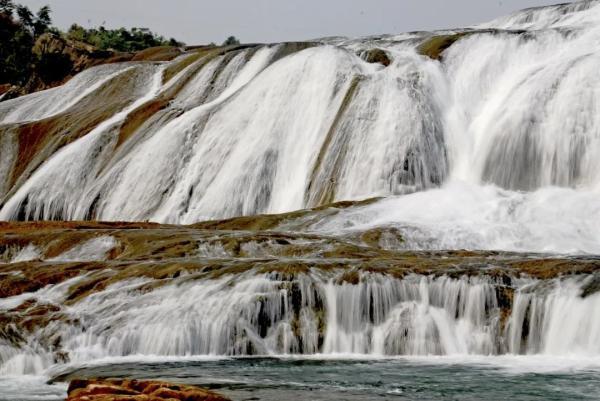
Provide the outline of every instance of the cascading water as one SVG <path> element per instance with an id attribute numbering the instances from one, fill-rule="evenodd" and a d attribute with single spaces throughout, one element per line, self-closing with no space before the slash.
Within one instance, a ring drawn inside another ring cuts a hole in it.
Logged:
<path id="1" fill-rule="evenodd" d="M 35 170 L 14 171 L 19 158 L 19 137 L 3 146 L 4 204 L 0 213 L 2 219 L 60 219 L 145 220 L 186 224 L 207 219 L 290 211 L 336 201 L 403 194 L 462 181 L 478 192 L 486 191 L 485 185 L 533 193 L 556 185 L 596 196 L 599 186 L 600 114 L 598 96 L 599 29 L 600 7 L 594 0 L 575 5 L 528 11 L 465 31 L 439 33 L 447 36 L 460 35 L 459 40 L 443 53 L 442 63 L 419 54 L 417 47 L 431 40 L 427 35 L 408 35 L 343 41 L 317 42 L 300 47 L 293 44 L 238 50 L 231 54 L 201 57 L 157 90 L 150 74 L 138 97 L 141 104 L 169 95 L 171 99 L 165 108 L 124 138 L 123 123 L 136 107 L 125 109 L 110 130 L 101 127 L 59 149 Z M 14 122 L 66 113 L 81 96 L 92 96 L 97 87 L 130 72 L 124 69 L 101 67 L 58 90 L 2 103 L 3 131 L 14 131 Z M 391 61 L 389 66 L 365 62 L 360 55 L 375 47 L 383 49 Z M 539 205 L 542 210 L 560 199 L 550 196 Z M 587 208 L 586 218 L 599 219 L 598 209 Z M 66 182 L 63 178 L 64 171 L 77 171 Z M 552 216 L 540 215 L 538 224 Z M 88 82 L 91 74 L 98 83 Z"/>
<path id="2" fill-rule="evenodd" d="M 244 275 L 200 282 L 184 276 L 167 286 L 148 292 L 141 290 L 150 283 L 142 279 L 120 283 L 90 296 L 67 309 L 68 316 L 34 333 L 22 350 L 4 344 L 0 352 L 3 374 L 33 374 L 42 372 L 57 361 L 51 347 L 45 350 L 42 344 L 60 335 L 62 349 L 75 364 L 103 358 L 133 355 L 181 356 L 198 355 L 218 355 L 367 354 L 374 357 L 408 355 L 470 355 L 526 354 L 600 356 L 600 321 L 590 318 L 600 306 L 600 292 L 582 298 L 582 290 L 591 278 L 547 281 L 520 280 L 514 293 L 514 306 L 507 303 L 503 284 L 488 277 L 431 277 L 415 275 L 400 279 L 374 274 L 363 275 L 359 284 L 343 282 L 340 277 L 323 272 L 312 275 L 300 275 L 291 281 L 279 275 L 262 275 L 252 271 Z M 65 290 L 81 277 L 51 289 L 45 289 L 30 296 L 40 302 L 63 303 Z M 13 309 L 24 300 L 23 296 L 1 300 L 0 307 Z"/>
<path id="3" fill-rule="evenodd" d="M 510 355 L 587 358 L 600 367 L 600 288 L 597 271 L 600 237 L 600 1 L 583 1 L 566 5 L 528 10 L 464 30 L 211 49 L 187 53 L 170 62 L 120 64 L 91 68 L 62 87 L 0 103 L 0 220 L 138 221 L 183 224 L 240 216 L 249 218 L 188 227 L 144 225 L 128 229 L 127 242 L 114 226 L 69 226 L 57 234 L 40 229 L 39 237 L 0 244 L 0 280 L 21 285 L 36 268 L 42 277 L 33 289 L 0 299 L 0 380 L 7 375 L 48 374 L 62 365 L 80 366 L 95 360 L 127 357 L 270 356 L 364 356 L 368 357 Z M 462 262 L 444 264 L 440 250 L 480 251 L 481 259 L 458 274 L 450 271 Z M 496 270 L 499 263 L 519 258 L 544 262 L 557 270 L 541 273 L 533 268 Z M 439 271 L 425 269 L 416 250 L 435 258 Z M 590 257 L 592 267 L 571 270 L 570 261 Z M 327 207 L 334 201 L 381 199 Z M 390 261 L 412 267 L 400 275 Z M 315 207 L 283 216 L 255 216 L 264 213 L 283 213 Z M 57 279 L 51 271 L 66 272 Z"/>

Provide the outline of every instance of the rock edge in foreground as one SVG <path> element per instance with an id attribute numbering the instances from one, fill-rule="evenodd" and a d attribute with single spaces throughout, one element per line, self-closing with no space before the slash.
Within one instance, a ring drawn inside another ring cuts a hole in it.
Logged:
<path id="1" fill-rule="evenodd" d="M 106 379 L 108 380 L 83 380 L 77 379 L 70 382 L 68 390 L 68 396 L 67 401 L 160 401 L 164 400 L 175 401 L 229 401 L 229 399 L 205 389 L 193 386 L 182 385 L 158 381 L 132 380 Z"/>

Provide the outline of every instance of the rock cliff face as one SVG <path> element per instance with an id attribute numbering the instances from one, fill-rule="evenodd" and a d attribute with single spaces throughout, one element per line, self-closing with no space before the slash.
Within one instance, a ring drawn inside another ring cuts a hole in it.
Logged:
<path id="1" fill-rule="evenodd" d="M 229 400 L 213 392 L 192 386 L 179 385 L 170 383 L 154 381 L 128 380 L 74 380 L 70 383 L 67 401 L 182 401 L 229 401 Z"/>

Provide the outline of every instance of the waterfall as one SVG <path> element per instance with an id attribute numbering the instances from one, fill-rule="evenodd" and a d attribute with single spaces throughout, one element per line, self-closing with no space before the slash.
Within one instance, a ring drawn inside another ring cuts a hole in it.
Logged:
<path id="1" fill-rule="evenodd" d="M 516 278 L 514 293 L 501 282 L 489 277 L 439 277 L 412 275 L 399 280 L 380 274 L 362 274 L 356 283 L 349 283 L 343 275 L 317 271 L 291 279 L 277 274 L 262 275 L 255 272 L 212 280 L 197 280 L 183 275 L 172 283 L 149 292 L 143 290 L 150 282 L 145 278 L 117 284 L 89 296 L 67 309 L 68 316 L 31 334 L 22 350 L 4 344 L 0 349 L 0 363 L 4 374 L 39 373 L 54 363 L 53 347 L 47 348 L 48 339 L 61 337 L 62 353 L 67 353 L 72 363 L 82 363 L 101 358 L 134 355 L 184 356 L 199 355 L 253 355 L 332 354 L 384 356 L 417 355 L 477 355 L 522 354 L 600 356 L 600 327 L 597 319 L 590 319 L 600 305 L 600 294 L 582 295 L 590 279 L 573 278 L 542 281 Z M 40 302 L 64 302 L 64 290 L 81 278 L 31 295 Z M 0 303 L 1 308 L 14 307 L 20 300 L 7 298 Z"/>
<path id="2" fill-rule="evenodd" d="M 511 352 L 533 354 L 539 353 L 552 354 L 567 354 L 572 353 L 586 355 L 597 355 L 600 351 L 599 343 L 595 340 L 600 332 L 599 322 L 595 319 L 591 318 L 595 313 L 593 308 L 597 307 L 600 293 L 581 298 L 581 287 L 576 282 L 568 281 L 563 283 L 557 283 L 545 296 L 540 296 L 526 287 L 515 295 L 515 308 L 509 322 L 509 348 Z"/>
<path id="3" fill-rule="evenodd" d="M 461 182 L 480 187 L 490 185 L 503 190 L 535 193 L 550 187 L 569 188 L 596 195 L 600 186 L 598 153 L 600 149 L 599 69 L 600 6 L 596 0 L 530 10 L 464 30 L 385 36 L 353 40 L 331 39 L 186 54 L 159 67 L 136 63 L 98 67 L 82 73 L 63 87 L 5 102 L 0 105 L 2 151 L 0 219 L 137 220 L 183 223 L 242 215 L 285 212 L 343 200 L 398 196 Z M 438 61 L 420 53 L 440 39 L 453 41 Z M 377 49 L 388 61 L 370 63 L 368 53 Z M 95 100 L 112 106 L 89 113 Z M 118 95 L 128 86 L 126 100 Z"/>
<path id="4" fill-rule="evenodd" d="M 576 356 L 600 358 L 600 297 L 597 268 L 600 242 L 600 0 L 527 10 L 467 29 L 350 39 L 333 38 L 302 42 L 193 49 L 170 62 L 136 62 L 95 67 L 83 72 L 61 87 L 0 103 L 0 221 L 64 220 L 93 222 L 33 233 L 20 239 L 17 229 L 0 242 L 0 282 L 30 282 L 30 266 L 57 280 L 37 281 L 34 289 L 0 299 L 0 375 L 44 374 L 53 366 L 129 356 L 367 356 L 371 358 L 412 356 L 517 355 Z M 585 270 L 558 269 L 536 276 L 517 269 L 494 270 L 496 261 L 514 258 L 544 258 L 550 254 L 567 264 L 585 255 L 595 261 Z M 481 259 L 459 272 L 443 261 L 448 250 L 476 250 Z M 137 234 L 129 237 L 110 224 L 101 236 L 98 221 L 129 221 L 177 224 L 128 227 Z M 434 274 L 410 259 L 423 254 L 439 256 Z M 193 223 L 249 215 L 228 222 Z M 390 260 L 407 264 L 406 269 L 391 269 Z M 155 277 L 143 269 L 161 271 Z"/>

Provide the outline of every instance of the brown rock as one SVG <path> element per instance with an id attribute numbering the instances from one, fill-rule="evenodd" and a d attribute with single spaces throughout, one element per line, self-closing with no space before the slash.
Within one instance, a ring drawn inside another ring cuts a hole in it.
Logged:
<path id="1" fill-rule="evenodd" d="M 388 55 L 384 50 L 377 48 L 366 51 L 362 56 L 366 62 L 371 63 L 378 63 L 382 65 L 387 67 L 391 64 L 391 60 Z"/>
<path id="2" fill-rule="evenodd" d="M 14 85 L 8 84 L 3 84 L 1 85 L 0 86 L 0 101 L 4 100 L 8 100 L 17 97 L 21 95 L 22 88 L 19 87 Z"/>
<path id="3" fill-rule="evenodd" d="M 61 37 L 52 33 L 45 33 L 37 39 L 31 51 L 38 57 L 43 57 L 49 55 L 61 55 L 69 61 L 65 66 L 65 70 L 60 72 L 57 76 L 49 77 L 43 77 L 43 71 L 37 71 L 31 78 L 23 89 L 25 94 L 54 87 L 62 84 L 78 73 L 88 68 L 101 64 L 131 60 L 134 54 L 130 53 L 125 53 L 98 49 L 89 44 Z"/>
<path id="4" fill-rule="evenodd" d="M 182 50 L 176 47 L 170 46 L 159 46 L 146 49 L 138 52 L 133 56 L 132 61 L 170 61 L 182 54 Z"/>
<path id="5" fill-rule="evenodd" d="M 449 48 L 456 42 L 467 35 L 467 33 L 455 33 L 457 34 L 439 35 L 433 36 L 427 39 L 422 43 L 418 46 L 417 50 L 420 54 L 428 57 L 434 60 L 441 60 L 444 52 L 446 50 Z"/>
<path id="6" fill-rule="evenodd" d="M 0 84 L 0 96 L 9 91 L 12 87 L 12 85 L 10 84 Z"/>
<path id="7" fill-rule="evenodd" d="M 164 382 L 154 381 L 122 380 L 111 379 L 103 380 L 80 380 L 78 379 L 71 382 L 68 389 L 68 397 L 67 401 L 228 401 L 228 399 L 216 393 L 198 387 L 174 384 Z"/>

